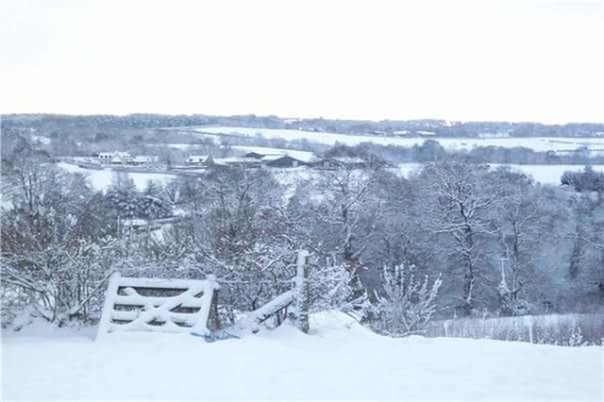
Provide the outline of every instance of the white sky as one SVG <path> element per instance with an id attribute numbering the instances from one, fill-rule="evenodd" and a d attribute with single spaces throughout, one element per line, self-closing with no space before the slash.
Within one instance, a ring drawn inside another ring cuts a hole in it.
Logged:
<path id="1" fill-rule="evenodd" d="M 250 113 L 281 116 L 374 119 L 441 118 L 455 120 L 499 120 L 557 122 L 580 121 L 604 122 L 604 24 L 603 1 L 593 0 L 441 0 L 379 0 L 171 1 L 1 0 L 0 5 L 0 113 L 43 112 L 78 114 L 151 112 L 177 114 L 201 113 L 226 115 Z"/>

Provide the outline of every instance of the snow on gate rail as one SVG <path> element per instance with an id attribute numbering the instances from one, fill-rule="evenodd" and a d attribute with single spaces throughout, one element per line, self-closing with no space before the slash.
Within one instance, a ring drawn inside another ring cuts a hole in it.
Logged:
<path id="1" fill-rule="evenodd" d="M 207 280 L 187 280 L 121 277 L 118 272 L 111 277 L 106 293 L 104 305 L 97 335 L 97 340 L 110 332 L 124 331 L 189 332 L 208 336 L 215 317 L 210 316 L 215 314 L 216 292 L 220 287 L 213 276 L 208 276 Z"/>

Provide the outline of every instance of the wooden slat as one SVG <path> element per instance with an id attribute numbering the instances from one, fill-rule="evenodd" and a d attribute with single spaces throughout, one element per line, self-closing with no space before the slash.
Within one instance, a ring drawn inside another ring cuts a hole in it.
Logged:
<path id="1" fill-rule="evenodd" d="M 114 304 L 119 305 L 129 305 L 142 307 L 143 305 L 135 298 L 137 297 L 129 296 L 118 295 L 114 297 Z M 148 297 L 142 296 L 145 300 L 151 303 L 155 306 L 159 306 L 166 302 L 167 300 L 173 297 L 164 297 L 150 296 Z M 202 308 L 202 298 L 195 298 L 184 301 L 181 305 L 182 307 L 197 308 Z"/>
<path id="2" fill-rule="evenodd" d="M 192 283 L 200 283 L 206 282 L 202 280 L 192 280 L 170 279 L 148 278 L 128 278 L 121 278 L 121 281 L 119 283 L 119 287 L 131 287 L 135 288 L 139 287 L 144 288 L 156 288 L 179 289 L 189 289 Z"/>
<path id="3" fill-rule="evenodd" d="M 132 321 L 140 316 L 140 311 L 135 310 L 131 311 L 111 311 L 111 319 L 121 321 Z M 194 325 L 196 318 L 196 314 L 186 313 L 170 313 L 169 317 L 172 321 L 179 322 L 184 322 L 190 325 Z"/>

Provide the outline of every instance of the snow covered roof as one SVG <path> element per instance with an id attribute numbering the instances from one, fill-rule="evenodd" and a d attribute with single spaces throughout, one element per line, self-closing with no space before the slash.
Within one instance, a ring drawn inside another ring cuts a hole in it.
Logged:
<path id="1" fill-rule="evenodd" d="M 147 220 L 134 218 L 132 219 L 123 219 L 119 222 L 125 227 L 134 227 L 145 226 L 149 223 Z"/>
<path id="2" fill-rule="evenodd" d="M 277 154 L 273 155 L 265 155 L 260 159 L 263 161 L 273 161 L 284 157 L 288 155 L 285 154 Z"/>
<path id="3" fill-rule="evenodd" d="M 240 164 L 243 164 L 258 163 L 258 159 L 254 158 L 240 157 L 228 157 L 226 158 L 216 158 L 214 159 L 214 163 L 218 165 Z"/>
<path id="4" fill-rule="evenodd" d="M 328 160 L 332 160 L 346 164 L 362 164 L 367 162 L 363 159 L 359 157 L 330 157 L 332 158 L 328 158 Z"/>
<path id="5" fill-rule="evenodd" d="M 317 159 L 314 153 L 309 151 L 294 150 L 281 148 L 262 147 L 254 146 L 233 146 L 233 150 L 234 149 L 249 153 L 255 153 L 260 155 L 264 155 L 263 160 L 265 160 L 264 158 L 269 156 L 275 159 L 266 159 L 269 160 L 274 160 L 285 155 L 289 156 L 300 161 L 308 163 L 313 161 Z"/>
<path id="6" fill-rule="evenodd" d="M 158 161 L 158 157 L 156 156 L 139 155 L 139 156 L 134 157 L 133 160 L 135 162 L 146 163 L 150 162 L 154 162 Z"/>
<path id="7" fill-rule="evenodd" d="M 114 151 L 112 152 L 99 152 L 98 155 L 100 158 L 101 156 L 108 157 L 131 157 L 131 154 L 128 152 Z"/>

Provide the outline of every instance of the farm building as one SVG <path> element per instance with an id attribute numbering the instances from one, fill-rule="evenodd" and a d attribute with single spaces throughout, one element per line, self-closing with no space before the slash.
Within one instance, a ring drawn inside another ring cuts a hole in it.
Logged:
<path id="1" fill-rule="evenodd" d="M 262 163 L 267 167 L 288 168 L 293 168 L 306 165 L 307 163 L 291 156 L 287 155 L 267 155 L 261 159 Z"/>
<path id="2" fill-rule="evenodd" d="M 142 155 L 132 157 L 130 162 L 127 163 L 133 165 L 138 165 L 140 166 L 157 164 L 159 162 L 159 158 L 156 156 Z"/>
<path id="3" fill-rule="evenodd" d="M 245 154 L 244 157 L 260 160 L 263 166 L 283 168 L 292 168 L 302 166 L 306 166 L 317 159 L 314 153 L 305 151 L 271 148 L 261 149 L 261 147 L 256 147 L 256 148 Z M 255 147 L 245 147 L 249 149 Z"/>
<path id="4" fill-rule="evenodd" d="M 145 155 L 133 156 L 128 152 L 113 151 L 115 152 L 101 152 L 97 154 L 98 161 L 102 164 L 109 164 L 132 165 L 138 165 L 138 166 L 155 164 L 159 162 L 159 158 L 156 156 Z"/>
<path id="5" fill-rule="evenodd" d="M 264 157 L 270 155 L 256 152 L 249 152 L 243 155 L 247 158 L 262 159 Z M 276 155 L 281 155 L 279 154 L 273 154 Z M 271 155 L 273 155 L 272 153 Z"/>

